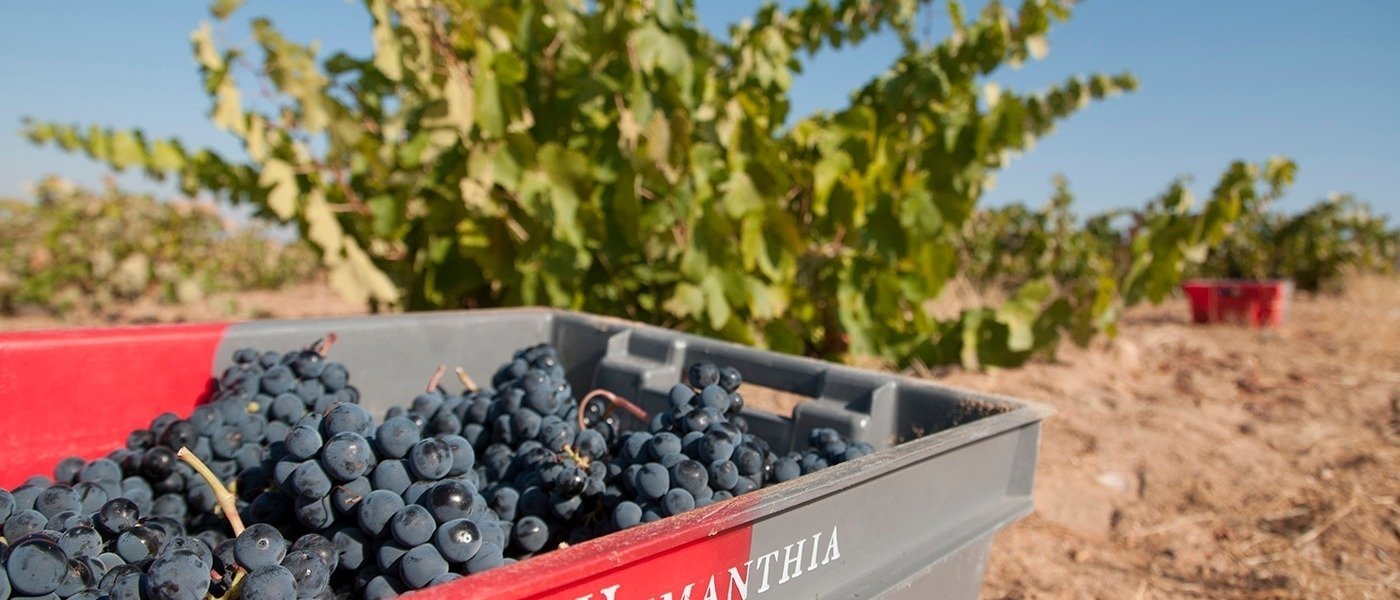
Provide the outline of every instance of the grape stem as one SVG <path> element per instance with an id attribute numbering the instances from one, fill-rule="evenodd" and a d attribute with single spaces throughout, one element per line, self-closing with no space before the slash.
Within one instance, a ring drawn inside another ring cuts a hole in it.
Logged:
<path id="1" fill-rule="evenodd" d="M 245 527 L 236 509 L 235 497 L 206 465 L 186 447 L 181 447 L 176 454 L 178 458 L 191 466 L 205 481 L 212 488 L 219 506 L 230 524 L 234 536 L 240 535 Z"/>
<path id="2" fill-rule="evenodd" d="M 578 423 L 580 430 L 588 429 L 583 408 L 591 401 L 596 398 L 602 398 L 608 401 L 609 405 L 605 410 L 604 417 L 609 416 L 620 406 L 645 423 L 650 418 L 645 410 L 623 397 L 604 389 L 595 389 L 584 396 L 580 402 L 580 410 L 578 410 Z"/>
<path id="3" fill-rule="evenodd" d="M 323 338 L 314 343 L 310 349 L 323 357 L 327 356 L 331 347 L 337 342 L 338 337 L 335 333 L 331 332 L 326 334 Z"/>
<path id="4" fill-rule="evenodd" d="M 426 387 L 426 392 L 432 392 L 436 390 L 447 370 L 446 365 L 439 365 L 432 376 L 430 378 Z"/>
<path id="5" fill-rule="evenodd" d="M 580 455 L 571 445 L 567 444 L 562 447 L 563 452 L 571 458 L 580 468 L 587 469 L 591 466 L 591 460 L 587 457 Z"/>
<path id="6" fill-rule="evenodd" d="M 358 494 L 353 494 L 347 498 L 353 502 L 357 502 L 364 497 Z M 343 486 L 336 486 L 336 489 L 347 493 L 351 493 L 349 489 L 342 485 Z"/>
<path id="7" fill-rule="evenodd" d="M 216 596 L 212 594 L 206 594 L 206 600 L 233 600 L 241 597 L 241 589 L 246 571 L 240 567 L 235 573 L 234 577 L 228 589 L 222 597 Z"/>
<path id="8" fill-rule="evenodd" d="M 480 387 L 476 383 L 467 373 L 462 367 L 456 367 L 454 370 L 458 378 L 465 387 L 468 392 L 474 392 L 480 389 Z"/>

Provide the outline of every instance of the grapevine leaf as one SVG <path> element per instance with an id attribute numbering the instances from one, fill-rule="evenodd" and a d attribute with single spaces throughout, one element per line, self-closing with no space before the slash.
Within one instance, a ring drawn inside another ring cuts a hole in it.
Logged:
<path id="1" fill-rule="evenodd" d="M 752 181 L 746 173 L 740 171 L 731 174 L 724 187 L 723 204 L 726 213 L 732 218 L 738 219 L 745 214 L 762 208 L 763 200 Z"/>
<path id="2" fill-rule="evenodd" d="M 214 0 L 210 8 L 211 15 L 216 19 L 221 20 L 225 20 L 243 4 L 243 0 Z"/>
<path id="3" fill-rule="evenodd" d="M 632 45 L 637 48 L 638 61 L 644 70 L 660 69 L 673 75 L 680 75 L 690 64 L 690 54 L 684 44 L 677 38 L 665 32 L 654 25 L 648 24 L 632 33 Z"/>
<path id="4" fill-rule="evenodd" d="M 1015 296 L 998 307 L 995 312 L 995 320 L 1007 326 L 1009 333 L 1007 344 L 1010 350 L 1019 352 L 1030 350 L 1034 344 L 1034 333 L 1033 329 L 1042 306 L 1053 292 L 1052 284 L 1044 278 L 1026 284 L 1019 289 Z"/>
<path id="5" fill-rule="evenodd" d="M 119 170 L 135 165 L 143 164 L 146 158 L 146 154 L 141 144 L 131 131 L 121 130 L 112 133 L 109 138 L 108 161 Z"/>
<path id="6" fill-rule="evenodd" d="M 732 315 L 730 305 L 725 296 L 723 283 L 718 275 L 710 274 L 701 281 L 700 288 L 704 295 L 704 303 L 710 326 L 716 329 L 722 328 Z"/>
<path id="7" fill-rule="evenodd" d="M 778 320 L 767 323 L 763 329 L 765 341 L 769 347 L 780 352 L 799 354 L 803 352 L 805 345 L 801 337 L 797 334 L 795 326 L 784 320 Z"/>
<path id="8" fill-rule="evenodd" d="M 701 314 L 705 307 L 705 292 L 693 284 L 683 282 L 677 285 L 673 294 L 664 304 L 664 308 L 671 314 L 679 318 L 684 318 Z"/>
<path id="9" fill-rule="evenodd" d="M 284 221 L 289 220 L 295 214 L 296 206 L 296 199 L 300 192 L 293 169 L 288 163 L 274 158 L 265 163 L 258 179 L 258 185 L 267 191 L 266 204 L 278 218 Z"/>

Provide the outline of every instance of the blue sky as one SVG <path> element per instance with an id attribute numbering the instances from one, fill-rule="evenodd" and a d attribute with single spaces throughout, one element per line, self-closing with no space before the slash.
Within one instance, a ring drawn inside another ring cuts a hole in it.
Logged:
<path id="1" fill-rule="evenodd" d="M 1131 71 L 1142 81 L 1141 90 L 1082 110 L 999 174 L 984 202 L 1044 201 L 1055 173 L 1069 176 L 1081 212 L 1140 204 L 1161 191 L 1176 176 L 1192 176 L 1201 195 L 1231 159 L 1261 160 L 1275 153 L 1290 156 L 1301 164 L 1297 186 L 1278 206 L 1292 212 L 1334 191 L 1354 193 L 1391 215 L 1400 214 L 1400 27 L 1400 2 L 1239 0 L 1183 3 L 1140 0 L 1100 0 L 1079 4 L 1072 19 L 1053 30 L 1048 59 L 993 74 L 1002 87 L 1027 91 L 1082 73 Z M 0 195 L 21 195 L 25 185 L 51 172 L 88 184 L 99 182 L 106 170 L 83 157 L 31 146 L 18 135 L 21 117 L 139 128 L 239 155 L 234 141 L 210 125 L 187 35 L 206 15 L 204 2 L 184 0 L 85 2 L 50 0 L 0 3 Z M 358 2 L 335 0 L 282 2 L 251 1 L 223 32 L 227 41 L 247 43 L 245 22 L 254 15 L 268 15 L 293 40 L 320 40 L 323 48 L 368 51 L 368 18 Z M 888 65 L 898 48 L 887 36 L 850 50 L 818 54 L 792 91 L 794 114 L 842 106 L 852 90 Z M 719 32 L 760 4 L 745 0 L 698 0 L 703 24 Z M 928 31 L 936 38 L 946 30 L 941 3 L 928 16 Z M 169 190 L 129 173 L 118 180 L 139 190 Z"/>

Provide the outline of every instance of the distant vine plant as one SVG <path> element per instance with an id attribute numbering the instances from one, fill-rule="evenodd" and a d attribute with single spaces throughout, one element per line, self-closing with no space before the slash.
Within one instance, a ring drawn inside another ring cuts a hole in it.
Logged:
<path id="1" fill-rule="evenodd" d="M 175 303 L 196 301 L 211 293 L 236 290 L 269 289 L 311 280 L 319 273 L 319 262 L 307 244 L 280 242 L 258 224 L 233 225 L 212 203 L 183 200 L 161 201 L 152 196 L 129 193 L 112 186 L 100 191 L 84 189 L 52 176 L 36 185 L 30 198 L 0 198 L 0 315 L 33 310 L 59 315 L 75 311 L 100 312 L 143 298 Z"/>
<path id="2" fill-rule="evenodd" d="M 117 169 L 139 168 L 156 177 L 175 177 L 185 192 L 207 191 L 296 226 L 318 250 L 331 282 L 342 294 L 385 310 L 542 304 L 617 315 L 792 352 L 831 357 L 873 356 L 891 363 L 1016 364 L 1074 322 L 1104 329 L 1117 294 L 1159 296 L 1199 243 L 1213 239 L 1253 179 L 1233 170 L 1222 197 L 1197 217 L 1166 211 L 1136 243 L 1144 248 L 1122 279 L 1075 281 L 1065 289 L 1043 277 L 1029 281 L 1004 307 L 970 309 L 954 320 L 939 320 L 923 309 L 960 268 L 956 242 L 994 172 L 1089 102 L 1136 88 L 1131 74 L 1077 76 L 1033 94 L 1004 90 L 991 80 L 996 69 L 1045 55 L 1050 27 L 1069 18 L 1072 4 L 1058 0 L 1025 0 L 1013 8 L 993 1 L 969 19 L 958 2 L 945 3 L 952 34 L 934 44 L 921 43 L 914 32 L 927 0 L 812 0 L 792 10 L 769 4 L 722 36 L 699 26 L 692 2 L 677 0 L 522 0 L 518 2 L 370 0 L 372 55 L 319 54 L 316 46 L 288 40 L 265 18 L 251 21 L 256 51 L 217 45 L 208 22 L 191 37 L 215 124 L 240 139 L 245 156 L 234 157 L 133 131 L 30 120 L 25 130 L 34 142 L 82 152 Z M 858 43 L 877 32 L 892 32 L 902 49 L 889 69 L 852 92 L 846 107 L 789 121 L 791 80 L 816 51 Z M 220 0 L 210 10 L 216 22 L 231 18 L 240 2 Z M 250 74 L 270 99 L 247 103 Z"/>

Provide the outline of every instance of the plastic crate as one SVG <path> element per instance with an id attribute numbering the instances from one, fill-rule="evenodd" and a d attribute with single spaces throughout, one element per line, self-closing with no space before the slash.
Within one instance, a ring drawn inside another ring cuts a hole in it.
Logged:
<path id="1" fill-rule="evenodd" d="M 1183 289 L 1190 299 L 1193 322 L 1200 323 L 1226 322 L 1259 327 L 1276 327 L 1282 325 L 1293 284 L 1287 280 L 1189 280 L 1182 285 Z"/>
<path id="2" fill-rule="evenodd" d="M 435 364 L 462 365 L 477 381 L 486 381 L 513 349 L 542 342 L 556 344 L 574 390 L 605 388 L 634 400 L 649 411 L 663 408 L 668 390 L 692 361 L 710 360 L 738 367 L 746 382 L 811 397 L 787 417 L 747 410 L 752 428 L 783 452 L 815 427 L 832 427 L 875 446 L 879 452 L 802 478 L 409 595 L 415 599 L 544 598 L 603 600 L 663 598 L 977 598 L 994 533 L 1032 510 L 1031 494 L 1041 423 L 1050 410 L 1032 403 L 945 387 L 929 382 L 764 351 L 610 318 L 544 309 L 512 309 L 338 319 L 57 331 L 0 334 L 0 485 L 12 487 L 34 473 L 46 473 L 64 456 L 98 457 L 122 444 L 128 432 L 165 410 L 187 415 L 237 347 L 298 348 L 329 331 L 340 337 L 330 356 L 348 366 L 365 406 L 377 415 L 414 397 Z"/>

